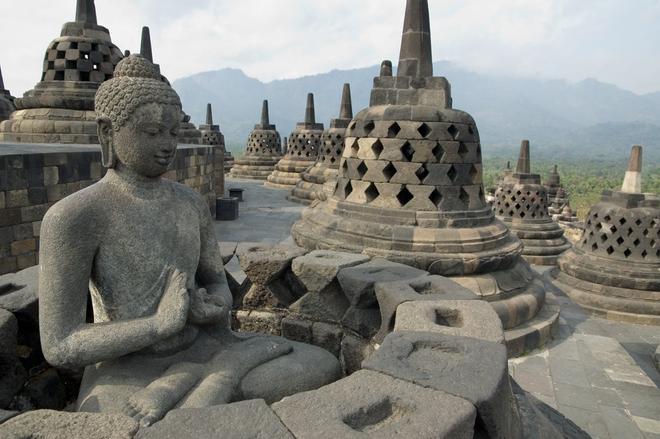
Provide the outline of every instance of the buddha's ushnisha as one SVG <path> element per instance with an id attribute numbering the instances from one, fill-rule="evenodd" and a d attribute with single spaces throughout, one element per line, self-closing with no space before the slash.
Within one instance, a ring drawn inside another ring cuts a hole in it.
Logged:
<path id="1" fill-rule="evenodd" d="M 41 232 L 40 275 L 40 325 L 42 346 L 47 360 L 55 366 L 86 367 L 78 401 L 79 411 L 127 413 L 149 426 L 175 407 L 204 407 L 243 399 L 262 398 L 272 402 L 297 392 L 317 388 L 339 377 L 339 362 L 325 350 L 273 337 L 233 334 L 228 327 L 232 300 L 207 204 L 198 194 L 180 184 L 161 178 L 171 164 L 176 151 L 182 106 L 176 93 L 162 78 L 157 68 L 146 59 L 133 54 L 118 64 L 114 78 L 102 84 L 96 97 L 98 131 L 106 174 L 101 181 L 55 204 L 45 216 Z M 94 311 L 93 323 L 87 323 L 86 306 L 90 292 Z"/>

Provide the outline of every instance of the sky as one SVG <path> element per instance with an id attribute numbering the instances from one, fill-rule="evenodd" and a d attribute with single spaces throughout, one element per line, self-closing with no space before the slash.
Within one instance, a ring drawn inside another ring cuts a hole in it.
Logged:
<path id="1" fill-rule="evenodd" d="M 138 51 L 141 27 L 147 25 L 151 27 L 154 58 L 170 81 L 201 72 L 229 67 L 242 69 L 246 74 L 264 81 L 297 77 L 341 69 L 371 66 L 387 58 L 397 63 L 405 0 L 117 0 L 96 0 L 98 23 L 109 28 L 114 43 L 123 50 Z M 594 78 L 640 94 L 660 91 L 660 0 L 429 0 L 434 61 L 446 60 L 479 73 L 576 81 Z M 61 24 L 75 17 L 75 0 L 0 0 L 3 19 L 0 29 L 0 62 L 6 86 L 16 97 L 33 87 L 40 77 L 44 53 L 49 42 L 60 34 Z"/>

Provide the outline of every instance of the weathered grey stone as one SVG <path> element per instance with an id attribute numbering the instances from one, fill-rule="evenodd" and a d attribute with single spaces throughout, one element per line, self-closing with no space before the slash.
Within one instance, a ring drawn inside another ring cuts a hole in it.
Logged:
<path id="1" fill-rule="evenodd" d="M 27 373 L 21 364 L 17 356 L 17 338 L 18 326 L 17 321 L 13 314 L 1 308 L 0 309 L 0 369 L 3 373 L 0 373 L 0 408 L 4 408 L 8 406 L 14 397 L 22 387 L 27 377 Z"/>
<path id="2" fill-rule="evenodd" d="M 374 286 L 381 314 L 381 328 L 375 337 L 376 341 L 382 341 L 394 328 L 397 308 L 403 303 L 413 301 L 460 300 L 475 300 L 479 298 L 475 293 L 447 278 L 440 276 L 425 276 L 421 278 L 408 281 L 379 283 Z"/>
<path id="3" fill-rule="evenodd" d="M 317 250 L 306 255 L 295 259 L 292 264 L 292 271 L 306 288 L 311 292 L 321 292 L 333 282 L 340 270 L 367 262 L 370 258 L 364 255 L 345 253 L 330 251 Z"/>
<path id="4" fill-rule="evenodd" d="M 468 300 L 470 301 L 420 301 L 403 303 L 397 308 L 394 331 L 438 332 L 442 334 L 474 338 L 504 344 L 504 335 L 501 320 L 488 302 Z"/>
<path id="5" fill-rule="evenodd" d="M 341 354 L 340 359 L 344 369 L 344 372 L 349 375 L 361 369 L 362 362 L 372 354 L 375 350 L 374 344 L 367 340 L 350 334 L 344 334 L 341 343 Z"/>
<path id="6" fill-rule="evenodd" d="M 245 399 L 278 400 L 292 393 L 313 389 L 335 380 L 342 373 L 339 361 L 323 349 L 271 336 L 233 333 L 229 328 L 232 298 L 207 202 L 194 191 L 163 178 L 174 158 L 179 139 L 171 134 L 180 126 L 181 104 L 178 95 L 163 78 L 158 68 L 141 56 L 132 55 L 119 62 L 113 77 L 98 88 L 95 105 L 104 166 L 109 169 L 101 181 L 56 203 L 44 217 L 41 230 L 39 299 L 41 340 L 45 358 L 55 367 L 86 368 L 76 407 L 79 411 L 128 413 L 144 427 L 162 419 L 172 408 L 198 408 L 224 404 L 239 394 Z M 94 324 L 86 323 L 87 297 L 91 292 Z M 144 132 L 154 126 L 164 127 L 146 141 Z"/>
<path id="7" fill-rule="evenodd" d="M 379 372 L 466 399 L 477 407 L 479 421 L 489 436 L 493 438 L 511 439 L 521 437 L 520 415 L 510 387 L 506 348 L 501 344 L 463 337 L 449 336 L 435 333 L 406 331 L 393 333 L 387 336 L 381 347 L 363 363 L 363 368 Z"/>
<path id="8" fill-rule="evenodd" d="M 349 303 L 338 283 L 334 281 L 320 292 L 309 292 L 290 306 L 290 310 L 305 316 L 318 320 L 325 320 L 339 323 L 349 308 Z"/>
<path id="9" fill-rule="evenodd" d="M 384 439 L 405 437 L 422 439 L 427 438 L 472 438 L 475 418 L 475 408 L 465 400 L 440 392 L 424 388 L 380 374 L 368 371 L 359 371 L 347 378 L 318 390 L 295 395 L 273 405 L 274 411 L 294 436 L 308 438 L 380 438 Z"/>
<path id="10" fill-rule="evenodd" d="M 280 306 L 280 302 L 267 288 L 262 285 L 252 284 L 245 295 L 242 301 L 243 308 L 254 309 L 275 308 Z"/>
<path id="11" fill-rule="evenodd" d="M 0 307 L 15 314 L 19 314 L 35 322 L 38 320 L 38 294 L 39 272 L 39 266 L 34 266 L 16 273 L 0 276 Z"/>
<path id="12" fill-rule="evenodd" d="M 223 264 L 226 264 L 233 258 L 237 248 L 238 243 L 234 242 L 219 242 L 220 249 L 220 253 L 223 260 Z"/>
<path id="13" fill-rule="evenodd" d="M 251 400 L 228 405 L 224 405 L 197 409 L 185 409 L 173 410 L 161 421 L 148 428 L 139 431 L 134 439 L 179 439 L 183 438 L 208 439 L 226 438 L 239 439 L 293 439 L 293 437 L 263 400 Z"/>
<path id="14" fill-rule="evenodd" d="M 0 437 L 10 439 L 37 438 L 60 439 L 132 439 L 140 427 L 136 421 L 124 415 L 118 414 L 74 413 L 45 410 L 39 410 L 26 413 L 11 419 L 0 426 Z"/>
<path id="15" fill-rule="evenodd" d="M 341 320 L 341 325 L 354 331 L 366 338 L 370 339 L 376 334 L 381 326 L 381 317 L 379 309 L 375 307 L 369 309 L 365 309 L 353 307 L 349 307 Z"/>
<path id="16" fill-rule="evenodd" d="M 656 368 L 660 371 L 660 345 L 659 345 L 655 352 L 654 356 L 654 360 Z"/>
<path id="17" fill-rule="evenodd" d="M 307 320 L 298 319 L 293 317 L 287 317 L 282 320 L 281 327 L 282 336 L 288 339 L 305 343 L 312 343 L 312 322 Z"/>
<path id="18" fill-rule="evenodd" d="M 0 408 L 0 424 L 2 424 L 12 418 L 20 414 L 19 412 L 15 411 L 11 411 L 1 410 Z"/>
<path id="19" fill-rule="evenodd" d="M 312 327 L 312 344 L 313 344 L 322 348 L 333 354 L 335 357 L 339 358 L 343 333 L 342 329 L 337 325 L 321 322 L 313 322 Z"/>
<path id="20" fill-rule="evenodd" d="M 266 286 L 276 279 L 280 278 L 291 266 L 293 260 L 306 254 L 308 252 L 300 247 L 279 245 L 268 247 L 262 246 L 249 249 L 240 254 L 239 258 L 241 267 L 252 283 Z"/>
<path id="21" fill-rule="evenodd" d="M 375 258 L 369 262 L 353 267 L 340 269 L 337 277 L 344 292 L 349 299 L 352 306 L 363 309 L 368 308 L 376 303 L 376 297 L 374 291 L 374 284 L 382 282 L 402 281 L 421 277 L 429 273 L 406 265 L 396 263 L 380 258 Z"/>

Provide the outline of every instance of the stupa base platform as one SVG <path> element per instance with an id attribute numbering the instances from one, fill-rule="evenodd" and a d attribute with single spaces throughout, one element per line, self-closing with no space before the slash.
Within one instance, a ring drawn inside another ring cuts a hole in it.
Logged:
<path id="1" fill-rule="evenodd" d="M 283 159 L 277 164 L 275 169 L 268 178 L 265 184 L 267 187 L 274 188 L 282 188 L 291 189 L 297 185 L 302 179 L 302 173 L 314 164 L 309 161 L 296 161 L 287 159 Z"/>
<path id="2" fill-rule="evenodd" d="M 522 254 L 523 258 L 531 264 L 545 266 L 556 266 L 558 258 L 566 251 L 570 249 L 572 245 L 564 235 L 563 229 L 556 223 L 550 220 L 546 221 L 532 222 L 520 222 L 503 219 L 503 221 L 518 238 L 522 241 L 524 246 Z"/>
<path id="3" fill-rule="evenodd" d="M 654 291 L 636 290 L 602 285 L 582 280 L 555 269 L 552 274 L 554 278 L 554 284 L 590 315 L 620 322 L 660 326 L 660 291 Z"/>
<path id="4" fill-rule="evenodd" d="M 231 177 L 239 179 L 267 180 L 268 176 L 272 174 L 277 164 L 281 159 L 281 157 L 266 158 L 258 157 L 244 157 L 244 158 L 236 160 L 230 172 Z"/>
<path id="5" fill-rule="evenodd" d="M 32 109 L 17 110 L 12 114 L 10 119 L 0 123 L 0 142 L 41 144 L 98 144 L 96 116 L 95 111 L 72 110 L 57 108 L 36 108 Z"/>
<path id="6" fill-rule="evenodd" d="M 291 201 L 305 205 L 309 205 L 318 200 L 323 200 L 332 195 L 337 178 L 337 170 L 329 168 L 318 163 L 314 166 L 302 174 L 302 179 L 291 192 L 287 198 Z"/>

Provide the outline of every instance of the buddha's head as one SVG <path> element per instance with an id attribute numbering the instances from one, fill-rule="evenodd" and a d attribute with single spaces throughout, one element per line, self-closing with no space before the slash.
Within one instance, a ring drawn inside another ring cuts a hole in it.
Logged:
<path id="1" fill-rule="evenodd" d="M 182 119 L 181 104 L 179 97 L 172 87 L 163 79 L 157 67 L 146 59 L 138 55 L 130 55 L 117 65 L 113 78 L 103 83 L 96 94 L 95 103 L 99 139 L 102 147 L 103 165 L 109 169 L 122 165 L 140 175 L 153 178 L 163 175 L 172 163 L 176 151 L 179 126 Z"/>

